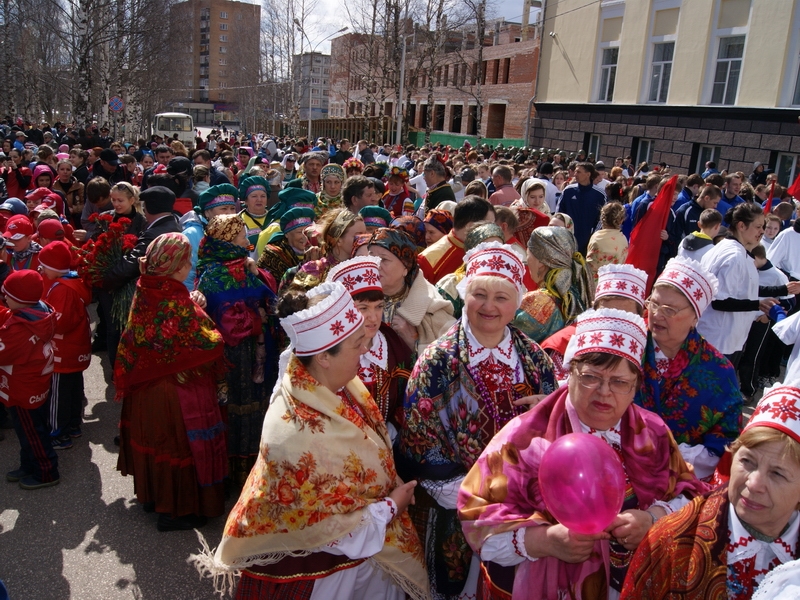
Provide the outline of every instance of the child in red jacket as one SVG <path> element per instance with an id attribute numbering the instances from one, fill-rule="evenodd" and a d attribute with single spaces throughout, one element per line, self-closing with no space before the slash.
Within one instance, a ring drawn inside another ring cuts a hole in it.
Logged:
<path id="1" fill-rule="evenodd" d="M 10 274 L 1 287 L 8 308 L 0 306 L 0 399 L 9 409 L 14 428 L 20 443 L 20 467 L 7 473 L 6 478 L 8 482 L 18 482 L 23 489 L 36 489 L 59 484 L 58 461 L 50 440 L 48 420 L 49 398 L 54 359 L 51 343 L 54 334 L 56 317 L 54 310 L 40 300 L 43 293 L 43 281 L 38 272 L 26 269 Z"/>
<path id="2" fill-rule="evenodd" d="M 70 271 L 72 256 L 69 245 L 62 241 L 53 241 L 39 252 L 39 269 L 44 279 L 44 299 L 56 312 L 55 331 L 52 343 L 54 354 L 54 373 L 51 386 L 50 421 L 53 446 L 56 450 L 72 448 L 72 439 L 82 436 L 81 428 L 84 393 L 84 381 L 83 372 L 88 368 L 91 358 L 91 332 L 87 307 L 92 301 L 92 292 L 75 273 Z"/>

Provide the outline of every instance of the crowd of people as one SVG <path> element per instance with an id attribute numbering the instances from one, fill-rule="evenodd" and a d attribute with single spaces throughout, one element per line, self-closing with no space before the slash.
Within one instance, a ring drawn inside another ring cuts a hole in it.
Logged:
<path id="1" fill-rule="evenodd" d="M 0 418 L 20 440 L 20 465 L 5 477 L 28 491 L 57 485 L 59 453 L 81 442 L 85 371 L 96 354 L 106 352 L 120 409 L 118 471 L 133 478 L 135 497 L 163 531 L 196 529 L 225 513 L 225 499 L 239 497 L 226 519 L 221 544 L 191 557 L 199 570 L 237 598 L 504 599 L 749 598 L 764 586 L 800 585 L 800 362 L 798 358 L 800 271 L 799 185 L 786 188 L 759 162 L 750 173 L 719 173 L 711 162 L 703 174 L 673 175 L 667 165 L 632 165 L 630 157 L 617 157 L 611 170 L 583 152 L 438 145 L 418 147 L 221 134 L 198 137 L 194 149 L 162 138 L 122 144 L 97 127 L 65 133 L 46 125 L 10 128 L 3 143 L 0 215 L 0 365 Z M 538 473 L 550 446 L 571 433 L 597 437 L 624 468 L 623 504 L 603 531 L 578 532 L 559 522 L 545 501 Z M 748 403 L 756 409 L 744 426 L 743 411 Z M 97 302 L 95 327 L 87 309 Z"/>

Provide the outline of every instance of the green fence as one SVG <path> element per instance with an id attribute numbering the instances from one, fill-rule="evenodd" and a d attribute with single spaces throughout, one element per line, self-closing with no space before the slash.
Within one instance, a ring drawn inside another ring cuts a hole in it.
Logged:
<path id="1" fill-rule="evenodd" d="M 466 139 L 474 147 L 478 142 L 477 137 L 473 136 L 455 134 L 438 132 L 432 132 L 430 139 L 431 143 L 440 143 L 460 148 Z M 502 143 L 504 147 L 514 146 L 515 147 L 520 147 L 525 145 L 523 139 L 516 139 L 510 138 L 506 139 L 486 138 L 481 138 L 480 143 L 495 146 Z M 425 144 L 425 131 L 409 132 L 408 135 L 409 142 L 419 147 Z"/>

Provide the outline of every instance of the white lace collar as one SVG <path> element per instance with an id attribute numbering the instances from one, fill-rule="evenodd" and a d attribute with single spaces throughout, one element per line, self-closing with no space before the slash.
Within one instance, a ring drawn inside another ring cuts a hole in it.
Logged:
<path id="1" fill-rule="evenodd" d="M 379 330 L 373 339 L 372 344 L 368 352 L 364 354 L 360 357 L 360 363 L 361 367 L 366 368 L 376 365 L 385 371 L 388 370 L 388 343 L 383 333 Z"/>
<path id="2" fill-rule="evenodd" d="M 775 556 L 782 564 L 794 560 L 794 550 L 798 542 L 798 533 L 800 529 L 800 515 L 796 510 L 793 514 L 788 529 L 772 543 L 757 540 L 747 531 L 736 513 L 735 507 L 731 504 L 729 510 L 728 528 L 729 532 L 729 542 L 727 550 L 727 564 L 731 565 L 756 556 L 756 562 L 755 566 L 756 570 L 764 569 Z"/>
<path id="3" fill-rule="evenodd" d="M 590 434 L 600 438 L 613 447 L 617 446 L 621 447 L 621 420 L 617 422 L 614 426 L 607 430 L 599 430 L 590 427 L 579 420 L 582 432 Z"/>
<path id="4" fill-rule="evenodd" d="M 469 367 L 475 367 L 490 357 L 494 357 L 495 361 L 503 363 L 509 366 L 513 369 L 518 365 L 519 358 L 513 344 L 513 340 L 509 328 L 505 326 L 504 336 L 501 342 L 494 348 L 487 348 L 480 343 L 475 337 L 471 330 L 466 314 L 463 314 L 462 321 L 467 337 L 469 362 Z"/>

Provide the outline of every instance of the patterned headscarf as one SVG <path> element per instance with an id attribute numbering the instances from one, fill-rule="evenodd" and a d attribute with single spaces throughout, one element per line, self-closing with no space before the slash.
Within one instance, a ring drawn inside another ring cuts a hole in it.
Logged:
<path id="1" fill-rule="evenodd" d="M 534 229 L 528 241 L 527 248 L 535 258 L 549 269 L 544 278 L 544 290 L 553 296 L 561 299 L 561 310 L 564 317 L 570 321 L 592 304 L 594 293 L 593 277 L 589 276 L 583 256 L 577 250 L 577 243 L 574 236 L 566 228 L 547 226 Z"/>
<path id="2" fill-rule="evenodd" d="M 211 219 L 206 228 L 206 235 L 212 238 L 232 243 L 239 235 L 246 225 L 241 217 L 237 215 L 219 215 Z"/>
<path id="3" fill-rule="evenodd" d="M 379 228 L 373 234 L 369 242 L 370 246 L 375 245 L 379 246 L 387 250 L 396 256 L 403 264 L 406 268 L 408 272 L 406 276 L 406 283 L 409 287 L 413 282 L 418 270 L 417 255 L 417 247 L 414 241 L 406 231 L 400 229 L 388 228 Z"/>
<path id="4" fill-rule="evenodd" d="M 163 234 L 152 241 L 148 247 L 144 256 L 139 258 L 139 269 L 141 274 L 155 276 L 170 276 L 182 268 L 191 258 L 191 245 L 187 237 L 181 233 L 173 232 Z"/>
<path id="5" fill-rule="evenodd" d="M 473 249 L 479 244 L 482 243 L 491 238 L 496 237 L 504 241 L 504 235 L 502 229 L 496 223 L 485 223 L 471 229 L 466 235 L 464 245 L 466 251 Z"/>
<path id="6" fill-rule="evenodd" d="M 354 241 L 353 249 L 351 253 L 351 258 L 355 257 L 357 252 L 360 247 L 368 245 L 368 244 L 372 237 L 372 233 L 367 233 L 363 234 L 359 234 L 355 236 Z"/>
<path id="7" fill-rule="evenodd" d="M 339 165 L 335 163 L 329 163 L 322 168 L 320 173 L 320 177 L 323 182 L 325 178 L 329 176 L 333 176 L 338 177 L 343 183 L 346 177 L 344 169 Z"/>
<path id="8" fill-rule="evenodd" d="M 424 249 L 426 247 L 425 234 L 425 229 L 423 221 L 415 216 L 402 216 L 394 219 L 390 224 L 390 228 L 405 231 L 416 243 L 418 248 Z"/>
<path id="9" fill-rule="evenodd" d="M 326 229 L 324 233 L 324 238 L 323 242 L 326 253 L 330 253 L 338 241 L 352 224 L 357 220 L 363 219 L 346 209 L 342 208 L 334 218 L 330 225 Z"/>
<path id="10" fill-rule="evenodd" d="M 424 222 L 431 225 L 444 234 L 448 234 L 453 228 L 453 219 L 450 213 L 444 210 L 432 209 L 425 216 Z"/>

